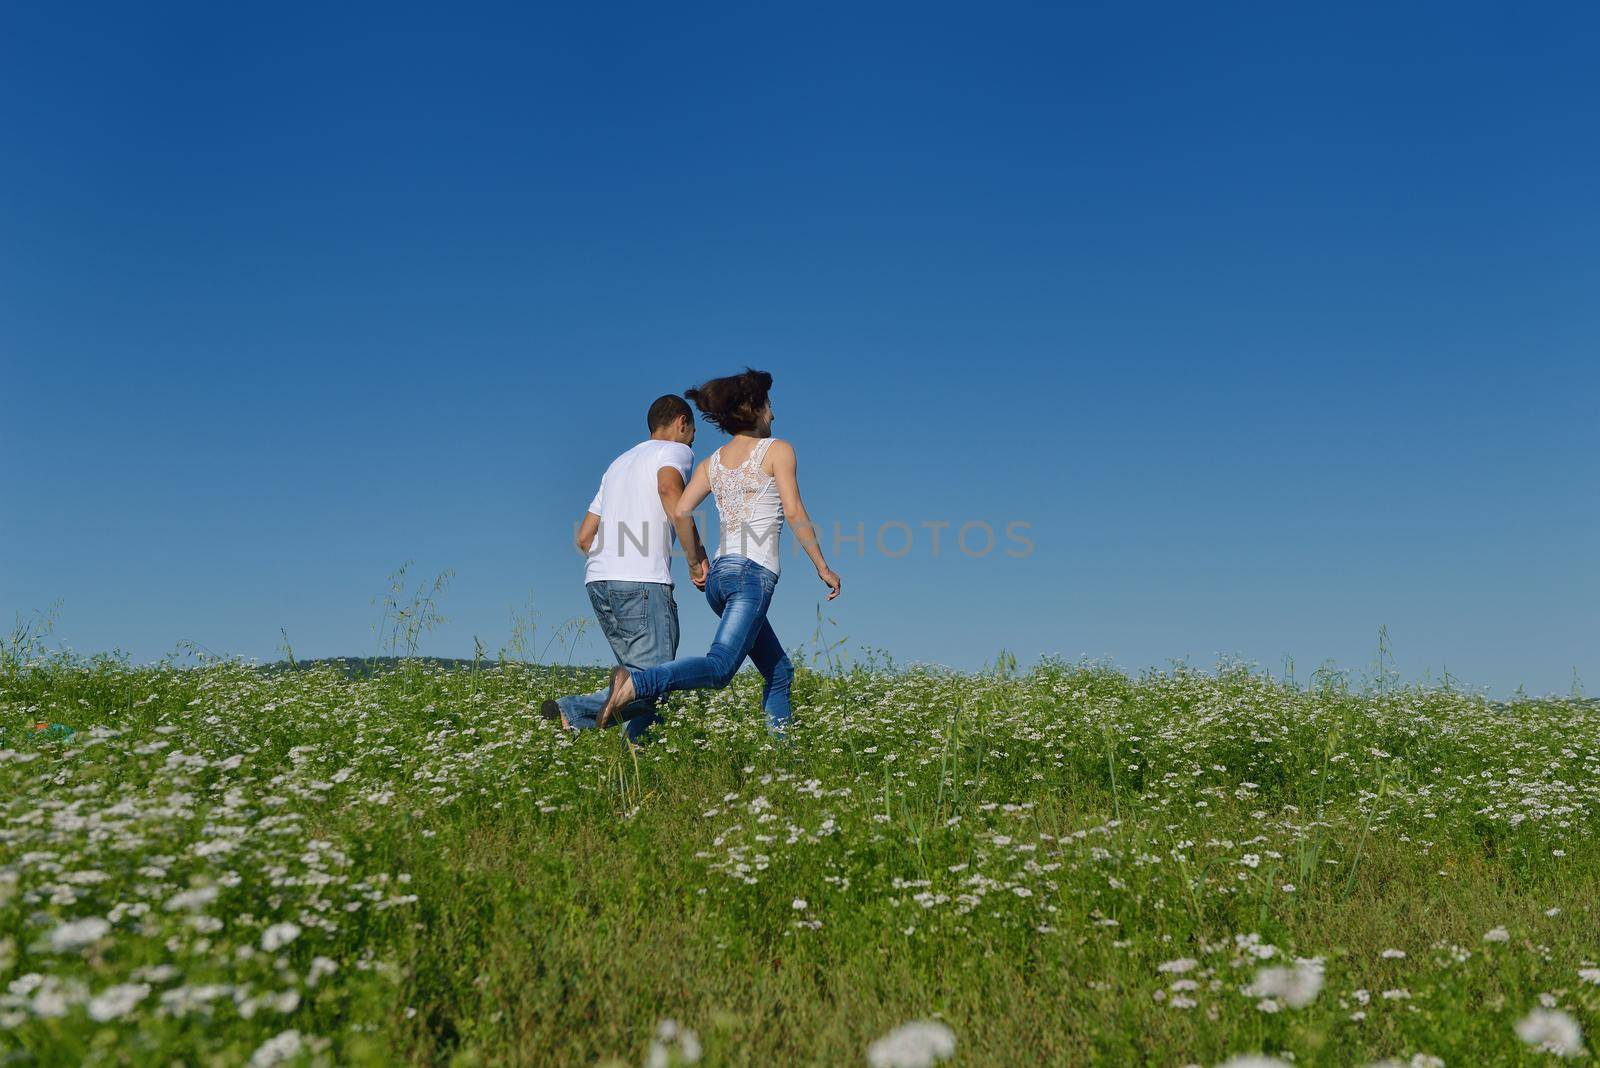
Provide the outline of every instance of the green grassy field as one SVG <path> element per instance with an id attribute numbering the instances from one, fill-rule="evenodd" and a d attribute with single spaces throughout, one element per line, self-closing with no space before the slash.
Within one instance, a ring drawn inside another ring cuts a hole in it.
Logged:
<path id="1" fill-rule="evenodd" d="M 906 1021 L 939 1020 L 955 1034 L 954 1065 L 1207 1064 L 1262 1052 L 1303 1064 L 1541 1064 L 1558 1056 L 1519 1037 L 1560 1042 L 1600 1026 L 1600 708 L 1576 699 L 1498 704 L 1444 689 L 1349 693 L 1334 677 L 1301 689 L 1240 669 L 1130 676 L 1052 663 L 1029 672 L 801 671 L 792 734 L 781 748 L 768 739 L 748 673 L 726 692 L 677 696 L 653 746 L 629 753 L 613 733 L 567 738 L 537 716 L 537 701 L 569 689 L 571 673 L 510 665 L 448 670 L 416 662 L 360 679 L 327 667 L 276 674 L 228 663 L 186 670 L 12 657 L 0 674 L 0 1064 L 639 1064 L 866 1065 L 870 1044 Z M 71 725 L 70 739 L 32 731 L 35 720 Z"/>

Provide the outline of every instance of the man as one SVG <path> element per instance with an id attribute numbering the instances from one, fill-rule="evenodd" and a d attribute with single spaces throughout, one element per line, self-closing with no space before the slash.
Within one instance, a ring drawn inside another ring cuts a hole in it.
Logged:
<path id="1" fill-rule="evenodd" d="M 670 564 L 675 537 L 671 516 L 694 465 L 695 420 L 687 403 L 680 397 L 668 395 L 656 399 L 647 413 L 650 437 L 612 461 L 577 531 L 576 546 L 587 556 L 585 582 L 598 622 L 620 665 L 642 669 L 672 660 L 676 656 L 679 633 Z M 591 729 L 609 693 L 609 686 L 591 694 L 544 701 L 541 714 L 571 729 Z M 640 701 L 624 710 L 627 740 L 637 743 L 656 720 L 653 701 Z M 696 527 L 691 581 L 702 590 L 706 580 L 705 557 Z"/>

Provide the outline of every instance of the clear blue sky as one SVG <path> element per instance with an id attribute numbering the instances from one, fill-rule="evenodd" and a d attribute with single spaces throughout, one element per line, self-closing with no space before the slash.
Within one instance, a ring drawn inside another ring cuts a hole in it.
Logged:
<path id="1" fill-rule="evenodd" d="M 1232 654 L 1267 665 L 1369 664 L 1383 623 L 1406 676 L 1451 674 L 1494 691 L 1600 688 L 1600 137 L 1600 18 L 1589 5 L 939 5 L 794 7 L 214 5 L 8 7 L 0 26 L 0 614 L 63 604 L 59 636 L 76 649 L 156 658 L 188 638 L 219 651 L 271 659 L 285 627 L 299 656 L 371 652 L 374 595 L 400 561 L 459 572 L 427 650 L 451 656 L 505 643 L 511 607 L 533 595 L 545 626 L 589 614 L 570 532 L 609 457 L 638 440 L 649 400 L 748 363 L 774 372 L 778 433 L 796 443 L 807 501 L 822 522 L 1029 521 L 1031 557 L 930 555 L 924 530 L 907 558 L 833 553 L 846 588 L 833 613 L 845 635 L 911 660 L 975 667 L 998 652 L 1107 657 L 1130 669 Z M 791 646 L 811 636 L 820 583 L 789 557 L 773 620 Z M 680 581 L 687 647 L 709 639 L 711 614 Z"/>

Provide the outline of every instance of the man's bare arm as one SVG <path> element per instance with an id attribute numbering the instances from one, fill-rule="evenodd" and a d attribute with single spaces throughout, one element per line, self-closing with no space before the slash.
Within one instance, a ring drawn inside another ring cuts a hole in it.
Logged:
<path id="1" fill-rule="evenodd" d="M 578 550 L 585 555 L 589 555 L 592 546 L 598 533 L 601 520 L 600 516 L 592 512 L 586 512 L 579 525 L 575 539 L 575 544 Z"/>

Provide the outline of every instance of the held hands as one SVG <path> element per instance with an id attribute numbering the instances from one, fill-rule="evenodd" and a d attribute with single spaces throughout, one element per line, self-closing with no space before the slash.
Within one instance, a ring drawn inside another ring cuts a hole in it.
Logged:
<path id="1" fill-rule="evenodd" d="M 830 601 L 836 598 L 841 590 L 841 581 L 838 574 L 825 565 L 817 568 L 817 573 L 822 582 L 830 588 L 826 600 Z"/>
<path id="2" fill-rule="evenodd" d="M 698 561 L 689 564 L 689 570 L 691 581 L 697 590 L 704 591 L 706 587 L 709 567 L 706 557 L 702 555 Z"/>

